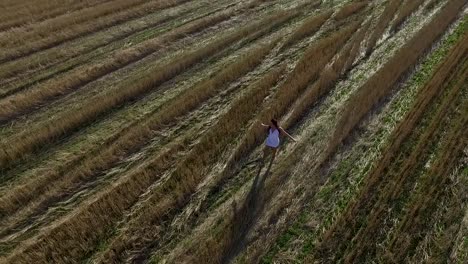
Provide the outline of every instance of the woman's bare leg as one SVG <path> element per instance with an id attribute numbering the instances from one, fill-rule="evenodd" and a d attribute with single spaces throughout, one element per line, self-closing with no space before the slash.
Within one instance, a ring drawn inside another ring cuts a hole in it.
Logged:
<path id="1" fill-rule="evenodd" d="M 272 155 L 271 160 L 269 166 L 271 166 L 275 158 L 277 150 L 277 148 L 271 148 L 271 153 Z"/>
<path id="2" fill-rule="evenodd" d="M 263 150 L 263 155 L 261 159 L 261 164 L 263 164 L 266 160 L 269 154 L 269 147 L 265 146 Z"/>

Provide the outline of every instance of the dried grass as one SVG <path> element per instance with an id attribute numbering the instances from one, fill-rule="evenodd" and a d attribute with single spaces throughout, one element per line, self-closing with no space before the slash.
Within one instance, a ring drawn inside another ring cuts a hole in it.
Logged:
<path id="1" fill-rule="evenodd" d="M 43 84 L 8 97 L 0 101 L 0 123 L 8 121 L 31 110 L 36 106 L 47 101 L 67 94 L 74 90 L 103 76 L 141 59 L 158 50 L 170 43 L 206 28 L 214 25 L 228 19 L 234 14 L 234 9 L 232 11 L 200 19 L 162 35 L 159 37 L 145 41 L 133 47 L 118 51 L 114 54 L 103 61 L 99 61 L 87 66 L 79 68 L 69 73 L 65 76 L 61 78 L 55 78 Z"/>
<path id="2" fill-rule="evenodd" d="M 291 35 L 284 43 L 280 49 L 284 49 L 292 45 L 302 39 L 308 36 L 315 34 L 320 28 L 328 19 L 333 13 L 332 9 L 323 12 L 305 20 Z"/>
<path id="3" fill-rule="evenodd" d="M 153 70 L 154 74 L 146 76 L 131 83 L 129 87 L 123 87 L 114 91 L 101 94 L 93 98 L 85 105 L 81 105 L 76 109 L 72 109 L 62 114 L 56 118 L 22 133 L 4 140 L 0 154 L 0 168 L 6 168 L 18 162 L 29 154 L 39 149 L 45 145 L 55 142 L 60 138 L 75 131 L 81 127 L 100 117 L 112 109 L 118 107 L 147 93 L 178 74 L 206 58 L 224 49 L 231 44 L 244 38 L 249 38 L 254 39 L 270 31 L 275 27 L 287 21 L 299 13 L 298 12 L 288 11 L 279 11 L 258 22 L 253 23 L 229 34 L 223 35 L 213 41 L 202 47 L 193 51 L 188 51 L 183 53 L 164 65 L 157 67 Z"/>
<path id="4" fill-rule="evenodd" d="M 360 23 L 356 22 L 351 25 L 339 31 L 333 33 L 329 36 L 313 44 L 305 53 L 292 72 L 287 77 L 284 83 L 282 83 L 273 97 L 270 101 L 273 106 L 262 111 L 257 115 L 263 118 L 268 118 L 268 114 L 272 111 L 276 111 L 278 115 L 285 113 L 292 102 L 299 97 L 303 100 L 302 90 L 306 88 L 309 82 L 305 80 L 311 78 L 310 82 L 314 82 L 321 70 L 320 67 L 324 67 L 327 63 L 336 53 L 358 27 Z M 248 207 L 249 202 L 245 202 L 242 207 L 233 211 L 234 214 L 229 217 L 218 229 L 223 231 L 212 235 L 208 238 L 203 240 L 203 245 L 186 255 L 184 261 L 188 263 L 203 263 L 206 261 L 211 260 L 217 263 L 224 263 L 225 258 L 232 249 L 231 246 L 233 242 L 237 240 L 243 227 L 247 226 L 249 219 L 249 212 L 253 209 Z M 227 173 L 231 172 L 238 160 L 244 156 L 263 139 L 264 129 L 260 127 L 255 123 L 246 131 L 239 144 L 225 167 L 222 177 L 228 177 Z M 325 72 L 325 76 L 321 75 L 316 84 L 324 86 L 328 76 Z M 293 79 L 302 79 L 304 81 L 290 84 Z M 283 123 L 284 128 L 289 125 L 290 120 Z M 313 56 L 316 60 L 310 60 Z M 247 196 L 246 200 L 251 199 Z"/>
<path id="5" fill-rule="evenodd" d="M 76 12 L 76 11 L 84 8 L 95 7 L 102 3 L 106 2 L 111 0 L 98 0 L 76 1 L 71 0 L 63 1 L 40 0 L 35 2 L 33 6 L 27 3 L 19 6 L 12 6 L 9 4 L 3 15 L 0 19 L 0 31 L 9 29 L 31 23 L 35 23 L 62 15 L 66 13 Z"/>
<path id="6" fill-rule="evenodd" d="M 440 153 L 421 182 L 417 192 L 414 197 L 398 227 L 397 231 L 393 235 L 392 239 L 387 250 L 396 262 L 401 262 L 418 242 L 426 231 L 426 223 L 431 221 L 431 213 L 435 210 L 439 197 L 444 190 L 444 183 L 448 182 L 447 172 L 451 171 L 462 152 L 468 141 L 466 130 L 468 123 L 468 108 L 465 100 L 461 105 L 460 119 L 453 121 L 454 126 L 450 128 Z M 454 90 L 460 90 L 463 85 L 466 85 L 466 78 L 462 75 L 459 79 Z M 404 244 L 402 238 L 407 238 Z"/>
<path id="7" fill-rule="evenodd" d="M 216 161 L 225 149 L 225 145 L 243 130 L 242 129 L 254 115 L 259 106 L 263 101 L 272 86 L 281 78 L 284 67 L 280 67 L 273 70 L 258 81 L 250 86 L 249 91 L 241 98 L 234 103 L 227 113 L 222 116 L 214 127 L 206 134 L 201 138 L 199 143 L 191 150 L 189 154 L 176 168 L 168 180 L 151 192 L 151 197 L 146 200 L 144 208 L 141 209 L 139 214 L 119 236 L 115 238 L 100 259 L 106 262 L 112 262 L 122 258 L 125 252 L 134 249 L 136 245 L 141 245 L 142 241 L 150 241 L 158 237 L 158 232 L 154 232 L 149 231 L 162 220 L 168 218 L 187 202 L 196 189 L 198 185 L 205 176 L 207 168 Z"/>
<path id="8" fill-rule="evenodd" d="M 423 0 L 407 0 L 403 6 L 400 10 L 397 16 L 393 22 L 391 27 L 391 31 L 397 31 L 406 20 L 412 13 L 416 11 L 416 9 L 425 1 Z"/>
<path id="9" fill-rule="evenodd" d="M 79 207 L 66 217 L 54 223 L 47 229 L 43 230 L 41 234 L 15 250 L 8 258 L 8 263 L 56 263 L 65 263 L 73 259 L 78 259 L 87 252 L 91 251 L 96 242 L 105 235 L 114 222 L 121 218 L 124 211 L 136 202 L 141 193 L 145 191 L 149 184 L 158 179 L 175 161 L 178 153 L 186 150 L 187 142 L 173 142 L 157 156 L 150 161 L 145 167 L 127 175 L 97 194 Z"/>
<path id="10" fill-rule="evenodd" d="M 319 246 L 319 252 L 321 258 L 327 256 L 333 252 L 340 252 L 345 245 L 342 241 L 351 239 L 352 232 L 359 226 L 357 210 L 359 210 L 361 203 L 368 204 L 369 196 L 375 188 L 376 183 L 403 141 L 408 135 L 416 123 L 421 117 L 426 107 L 435 95 L 451 69 L 461 57 L 463 53 L 460 53 L 460 44 L 454 53 L 447 59 L 445 63 L 440 65 L 438 73 L 431 80 L 420 92 L 420 97 L 415 104 L 412 111 L 409 113 L 395 130 L 390 140 L 391 144 L 387 149 L 383 157 L 370 173 L 367 178 L 366 187 L 363 188 L 356 202 L 352 203 L 342 215 L 327 231 Z M 380 88 L 384 83 L 387 88 L 391 88 L 393 84 L 404 71 L 408 67 L 415 63 L 417 58 L 444 30 L 457 13 L 457 9 L 462 3 L 459 1 L 450 4 L 436 16 L 436 18 L 427 25 L 410 40 L 406 45 L 401 48 L 393 58 L 361 87 L 365 90 L 359 90 L 344 108 L 343 116 L 337 124 L 334 136 L 330 142 L 327 152 L 329 156 L 341 141 L 336 139 L 338 134 L 340 138 L 344 138 L 349 132 L 352 127 L 342 126 L 350 118 L 354 118 L 355 125 L 360 118 L 358 113 L 363 113 L 369 111 L 372 101 L 376 101 L 386 93 L 382 92 L 378 93 L 369 91 L 370 88 L 375 89 L 373 85 L 376 80 L 380 80 Z M 435 29 L 434 23 L 439 26 L 432 33 L 432 37 L 426 32 Z M 395 73 L 395 67 L 403 67 L 399 69 Z M 402 60 L 403 57 L 409 60 Z M 420 37 L 425 35 L 427 38 Z M 446 22 L 443 25 L 441 21 Z"/>
<path id="11" fill-rule="evenodd" d="M 376 202 L 372 203 L 372 209 L 367 216 L 367 223 L 366 227 L 361 229 L 353 239 L 355 243 L 345 256 L 346 261 L 350 263 L 358 261 L 361 256 L 375 245 L 377 237 L 375 234 L 384 224 L 382 219 L 388 214 L 387 211 L 389 207 L 391 208 L 393 201 L 399 198 L 403 191 L 408 191 L 413 188 L 406 185 L 413 186 L 418 178 L 413 175 L 417 174 L 418 165 L 424 160 L 425 154 L 431 146 L 430 142 L 437 133 L 441 132 L 444 128 L 441 127 L 441 121 L 450 109 L 450 105 L 454 102 L 455 97 L 458 95 L 461 88 L 461 83 L 456 88 L 451 90 L 449 95 L 443 101 L 437 111 L 432 118 L 431 122 L 419 138 L 416 146 L 412 148 L 411 152 L 397 168 L 383 177 L 380 174 L 380 178 L 387 178 L 388 184 L 380 188 Z M 442 85 L 448 83 L 448 79 L 444 81 L 435 81 L 441 85 L 436 86 L 438 91 L 443 89 Z M 366 203 L 370 204 L 370 199 L 367 199 Z M 378 189 L 375 185 L 372 189 Z M 454 75 L 448 74 L 451 78 Z M 401 155 L 401 151 L 397 154 Z M 394 174 L 391 172 L 398 172 Z"/>
<path id="12" fill-rule="evenodd" d="M 358 28 L 360 24 L 359 22 L 353 22 L 352 24 L 340 30 L 335 32 L 311 45 L 305 52 L 303 56 L 297 64 L 294 69 L 288 76 L 286 81 L 280 87 L 272 100 L 272 104 L 267 108 L 262 111 L 259 115 L 259 120 L 268 120 L 274 117 L 278 117 L 283 116 L 292 104 L 304 91 L 310 83 L 316 81 L 324 67 Z M 241 143 L 237 146 L 235 151 L 227 163 L 225 171 L 229 172 L 235 167 L 239 160 L 243 157 L 262 141 L 264 136 L 264 131 L 262 127 L 252 126 L 246 131 L 245 136 L 241 139 Z"/>
<path id="13" fill-rule="evenodd" d="M 333 63 L 325 68 L 316 82 L 308 89 L 304 92 L 298 101 L 294 104 L 293 109 L 287 120 L 284 123 L 285 127 L 291 126 L 291 125 L 296 123 L 302 116 L 306 112 L 315 104 L 319 98 L 329 92 L 333 87 L 341 76 L 351 68 L 352 63 L 358 55 L 358 51 L 366 32 L 366 28 L 361 26 L 361 27 L 350 42 L 341 51 Z M 359 27 L 359 22 L 355 22 L 355 27 Z"/>
<path id="14" fill-rule="evenodd" d="M 6 192 L 0 201 L 0 215 L 11 215 L 16 211 L 22 208 L 24 218 L 28 216 L 28 211 L 33 211 L 39 208 L 46 208 L 58 197 L 63 196 L 65 191 L 70 192 L 74 186 L 78 185 L 94 176 L 99 172 L 109 168 L 122 158 L 134 152 L 151 139 L 152 132 L 170 123 L 175 119 L 191 111 L 218 92 L 228 84 L 257 66 L 269 52 L 272 46 L 268 45 L 253 50 L 211 78 L 198 84 L 167 103 L 152 116 L 143 122 L 135 125 L 128 129 L 108 146 L 103 148 L 99 153 L 91 153 L 78 166 L 68 173 L 54 171 L 30 181 L 23 185 L 18 186 Z M 26 206 L 33 198 L 35 206 L 31 208 Z"/>
<path id="15" fill-rule="evenodd" d="M 189 0 L 167 0 L 159 2 L 147 2 L 143 0 L 116 0 L 118 1 L 106 3 L 97 7 L 90 7 L 69 15 L 46 21 L 10 31 L 3 37 L 0 43 L 4 48 L 0 53 L 0 62 L 4 62 L 20 58 L 45 49 L 50 48 L 65 42 L 97 31 L 129 20 L 143 15 L 152 12 L 177 5 Z"/>
<path id="16" fill-rule="evenodd" d="M 379 100 L 390 92 L 394 85 L 402 75 L 410 69 L 410 67 L 416 63 L 418 58 L 424 54 L 431 46 L 433 42 L 437 40 L 445 30 L 456 17 L 462 5 L 463 0 L 454 0 L 449 3 L 437 14 L 433 20 L 426 25 L 412 38 L 379 70 L 353 95 L 345 106 L 341 117 L 336 126 L 333 138 L 328 149 L 328 153 L 333 152 L 336 147 L 349 133 L 361 119 Z"/>
<path id="17" fill-rule="evenodd" d="M 428 12 L 433 9 L 444 0 L 430 0 L 426 6 L 424 8 L 424 12 Z"/>
<path id="18" fill-rule="evenodd" d="M 77 256 L 94 245 L 98 239 L 104 235 L 104 230 L 112 225 L 114 221 L 121 217 L 125 208 L 134 203 L 136 198 L 161 174 L 161 166 L 167 163 L 167 158 L 156 158 L 156 164 L 153 162 L 140 171 L 129 175 L 120 183 L 111 187 L 98 196 L 93 203 L 85 204 L 77 209 L 73 217 L 68 218 L 57 225 L 46 235 L 40 240 L 20 253 L 12 255 L 11 260 L 27 261 L 33 259 L 37 261 L 44 260 L 48 252 L 60 252 L 55 256 L 55 261 L 70 257 Z M 191 151 L 189 155 L 183 162 L 178 164 L 171 180 L 166 185 L 172 185 L 178 180 L 182 173 L 187 173 L 185 166 L 193 166 L 189 163 L 197 159 L 197 166 L 203 166 L 210 163 L 206 159 L 213 159 L 223 148 L 223 143 L 221 139 L 229 140 L 231 133 L 239 133 L 240 129 L 232 129 L 231 123 L 241 125 L 249 120 L 254 110 L 267 94 L 269 89 L 280 78 L 283 67 L 273 71 L 251 86 L 245 96 L 239 99 L 228 112 L 221 117 L 213 129 L 209 131 Z M 183 194 L 174 192 L 180 188 L 172 189 L 168 186 L 161 189 L 172 193 L 159 200 L 158 206 L 152 210 L 146 210 L 146 214 L 140 215 L 140 221 L 162 217 L 160 214 L 167 213 L 166 209 L 172 207 L 174 202 L 173 197 Z M 110 246 L 124 245 L 129 246 L 126 241 L 129 237 L 125 237 L 125 243 L 118 239 Z M 62 244 L 58 242 L 65 237 L 72 239 L 73 243 Z M 75 247 L 77 242 L 81 247 L 80 252 L 75 251 L 70 253 L 69 249 Z M 183 184 L 193 184 L 185 181 L 191 179 L 195 180 L 194 176 L 187 175 Z M 180 150 L 181 146 L 186 146 L 187 142 L 169 152 L 174 153 Z M 152 232 L 139 234 L 144 237 L 157 230 L 151 227 Z M 87 221 L 91 217 L 93 222 Z M 168 156 L 164 153 L 163 157 Z"/>
<path id="19" fill-rule="evenodd" d="M 365 1 L 361 2 L 352 2 L 343 6 L 334 16 L 333 18 L 338 21 L 341 20 L 342 20 L 350 16 L 359 12 L 369 4 L 368 1 Z"/>
<path id="20" fill-rule="evenodd" d="M 382 36 L 385 30 L 394 17 L 403 0 L 389 0 L 387 3 L 386 7 L 383 12 L 379 19 L 368 40 L 368 42 L 366 50 L 366 55 L 370 55 L 370 54 L 373 50 L 374 49 L 377 42 Z"/>

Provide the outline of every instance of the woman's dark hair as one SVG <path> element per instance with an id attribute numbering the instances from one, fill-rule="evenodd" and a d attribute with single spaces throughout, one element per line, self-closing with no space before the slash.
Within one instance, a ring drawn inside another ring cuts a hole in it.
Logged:
<path id="1" fill-rule="evenodd" d="M 271 120 L 272 123 L 276 128 L 277 129 L 279 130 L 279 126 L 277 120 L 273 118 Z"/>

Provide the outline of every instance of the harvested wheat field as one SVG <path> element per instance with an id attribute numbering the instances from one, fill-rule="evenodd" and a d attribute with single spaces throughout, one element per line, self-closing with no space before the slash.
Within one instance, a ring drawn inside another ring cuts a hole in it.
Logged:
<path id="1" fill-rule="evenodd" d="M 42 0 L 1 0 L 0 11 L 0 263 L 348 263 L 468 263 L 468 0 Z M 268 133 L 275 137 L 276 130 L 264 127 L 273 117 L 293 137 L 282 136 L 277 155 L 262 159 Z"/>

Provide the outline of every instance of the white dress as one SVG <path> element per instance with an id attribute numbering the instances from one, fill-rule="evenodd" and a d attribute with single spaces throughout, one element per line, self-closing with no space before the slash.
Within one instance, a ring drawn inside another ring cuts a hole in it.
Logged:
<path id="1" fill-rule="evenodd" d="M 270 147 L 276 148 L 278 147 L 280 143 L 279 136 L 279 131 L 278 129 L 274 129 L 274 131 L 271 127 L 269 130 L 269 134 L 266 140 L 266 145 Z"/>

